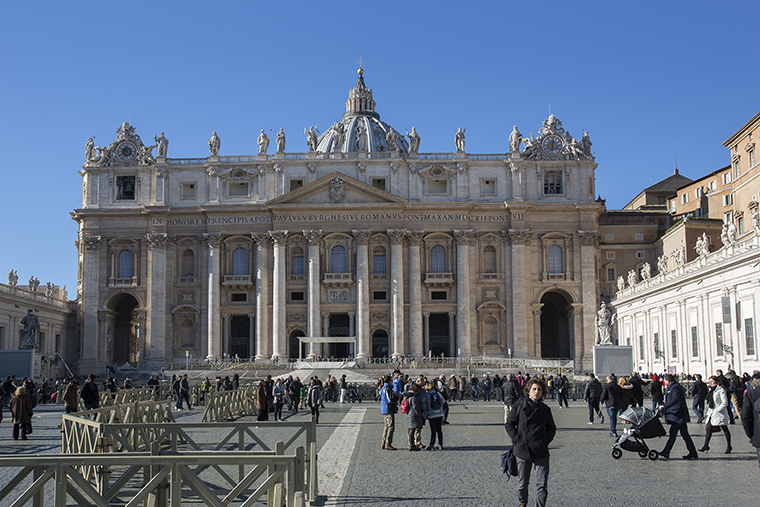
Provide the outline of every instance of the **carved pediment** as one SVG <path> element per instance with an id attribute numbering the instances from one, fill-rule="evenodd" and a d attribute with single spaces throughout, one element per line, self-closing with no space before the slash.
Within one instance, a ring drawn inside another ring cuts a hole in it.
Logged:
<path id="1" fill-rule="evenodd" d="M 308 204 L 327 204 L 331 205 L 350 204 L 398 204 L 405 205 L 406 201 L 399 197 L 364 183 L 340 173 L 336 172 L 288 193 L 269 202 L 269 206 Z"/>
<path id="2" fill-rule="evenodd" d="M 418 171 L 421 177 L 426 178 L 435 178 L 442 179 L 452 177 L 456 175 L 457 173 L 456 169 L 445 165 L 439 164 L 434 164 L 423 168 Z"/>
<path id="3" fill-rule="evenodd" d="M 259 170 L 255 168 L 245 167 L 234 167 L 219 171 L 217 175 L 223 179 L 234 180 L 240 180 L 249 179 L 258 176 Z"/>
<path id="4" fill-rule="evenodd" d="M 85 167 L 113 167 L 154 165 L 156 161 L 152 153 L 157 144 L 146 146 L 136 132 L 134 127 L 125 122 L 117 128 L 117 138 L 108 147 L 96 147 L 91 137 L 85 147 L 86 159 Z"/>
<path id="5" fill-rule="evenodd" d="M 198 307 L 191 305 L 183 304 L 178 306 L 171 310 L 172 315 L 183 314 L 201 314 L 200 310 Z"/>

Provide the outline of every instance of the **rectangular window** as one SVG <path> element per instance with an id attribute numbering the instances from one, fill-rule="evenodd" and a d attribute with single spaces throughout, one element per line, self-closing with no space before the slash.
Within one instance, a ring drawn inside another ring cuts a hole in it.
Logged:
<path id="1" fill-rule="evenodd" d="M 725 206 L 729 206 L 733 204 L 733 198 L 732 194 L 725 194 L 723 197 L 723 205 Z"/>
<path id="2" fill-rule="evenodd" d="M 698 199 L 703 196 L 703 191 L 702 187 L 697 187 L 699 188 L 695 188 L 695 198 Z"/>
<path id="3" fill-rule="evenodd" d="M 386 179 L 384 178 L 373 178 L 371 183 L 373 187 L 385 191 L 386 189 Z"/>
<path id="4" fill-rule="evenodd" d="M 387 300 L 387 292 L 385 291 L 373 291 L 373 299 L 377 301 L 382 301 Z"/>
<path id="5" fill-rule="evenodd" d="M 725 185 L 729 184 L 732 181 L 731 174 L 730 172 L 727 172 L 722 175 L 722 184 Z"/>
<path id="6" fill-rule="evenodd" d="M 729 223 L 732 221 L 733 221 L 733 216 L 732 212 L 727 212 L 725 213 L 724 214 L 724 223 L 728 224 Z"/>
<path id="7" fill-rule="evenodd" d="M 755 355 L 755 345 L 754 332 L 753 321 L 752 317 L 744 320 L 745 333 L 746 355 Z"/>
<path id="8" fill-rule="evenodd" d="M 292 257 L 292 275 L 300 276 L 304 275 L 304 259 L 303 255 L 296 255 Z"/>
<path id="9" fill-rule="evenodd" d="M 497 191 L 496 190 L 496 181 L 492 179 L 485 179 L 481 181 L 481 195 L 496 195 Z"/>
<path id="10" fill-rule="evenodd" d="M 427 182 L 427 189 L 429 194 L 448 194 L 448 180 L 444 179 L 428 179 Z"/>
<path id="11" fill-rule="evenodd" d="M 614 252 L 606 252 L 606 259 L 609 260 L 614 260 L 616 257 L 616 253 Z"/>
<path id="12" fill-rule="evenodd" d="M 738 217 L 736 221 L 737 228 L 739 236 L 740 234 L 741 236 L 744 232 L 744 226 L 743 217 Z"/>
<path id="13" fill-rule="evenodd" d="M 660 348 L 659 337 L 659 333 L 654 333 L 654 343 L 655 355 L 657 356 L 664 355 L 663 353 L 664 351 Z"/>
<path id="14" fill-rule="evenodd" d="M 181 183 L 181 199 L 196 199 L 196 187 L 194 183 Z"/>
<path id="15" fill-rule="evenodd" d="M 677 358 L 678 356 L 678 352 L 677 331 L 675 330 L 671 330 L 671 353 L 673 358 Z"/>
<path id="16" fill-rule="evenodd" d="M 386 261 L 386 254 L 379 254 L 375 253 L 373 257 L 373 274 L 387 274 Z"/>
<path id="17" fill-rule="evenodd" d="M 715 323 L 716 339 L 716 355 L 720 357 L 724 356 L 723 343 L 722 323 Z"/>
<path id="18" fill-rule="evenodd" d="M 645 251 L 636 251 L 635 256 L 638 259 L 643 259 L 647 258 L 647 252 Z"/>
<path id="19" fill-rule="evenodd" d="M 3 350 L 7 348 L 7 346 L 5 342 L 5 327 L 0 327 L 0 350 Z"/>
<path id="20" fill-rule="evenodd" d="M 247 300 L 247 294 L 245 293 L 234 293 L 230 295 L 230 298 L 231 302 L 246 302 Z"/>
<path id="21" fill-rule="evenodd" d="M 616 277 L 615 268 L 608 268 L 607 271 L 607 280 L 610 281 L 615 281 Z"/>
<path id="22" fill-rule="evenodd" d="M 303 180 L 301 179 L 291 179 L 290 182 L 290 190 L 291 192 L 295 190 L 303 187 Z"/>
<path id="23" fill-rule="evenodd" d="M 639 336 L 640 354 L 640 360 L 644 361 L 645 349 L 645 345 L 644 341 L 643 336 Z"/>
<path id="24" fill-rule="evenodd" d="M 741 174 L 741 165 L 740 158 L 736 158 L 733 163 L 734 172 L 734 176 L 735 178 L 739 178 Z"/>
<path id="25" fill-rule="evenodd" d="M 749 167 L 751 168 L 755 166 L 756 162 L 754 149 L 748 152 L 749 160 Z"/>
<path id="26" fill-rule="evenodd" d="M 635 240 L 638 241 L 643 241 L 644 239 L 644 234 L 642 233 L 635 233 Z"/>
<path id="27" fill-rule="evenodd" d="M 117 177 L 116 181 L 117 185 L 117 200 L 135 200 L 135 186 L 136 178 L 133 174 L 132 176 L 121 176 Z"/>
<path id="28" fill-rule="evenodd" d="M 699 348 L 698 335 L 698 331 L 696 326 L 691 326 L 692 352 L 692 357 L 699 357 Z"/>
<path id="29" fill-rule="evenodd" d="M 290 297 L 291 301 L 304 301 L 305 297 L 305 293 L 302 291 L 294 291 L 290 293 Z"/>
<path id="30" fill-rule="evenodd" d="M 249 194 L 249 182 L 228 182 L 228 195 L 231 197 L 247 197 Z"/>
<path id="31" fill-rule="evenodd" d="M 605 240 L 608 241 L 614 241 L 614 234 L 610 233 L 606 233 L 608 234 L 605 234 Z"/>
<path id="32" fill-rule="evenodd" d="M 563 193 L 562 188 L 562 174 L 560 173 L 550 172 L 545 174 L 544 187 L 544 193 L 547 195 L 555 195 Z"/>
<path id="33" fill-rule="evenodd" d="M 710 182 L 709 187 L 710 190 L 715 190 L 716 188 L 716 181 L 714 180 Z"/>
<path id="34" fill-rule="evenodd" d="M 687 204 L 689 201 L 689 197 L 687 193 L 683 193 L 685 194 L 682 194 L 682 204 Z"/>
<path id="35" fill-rule="evenodd" d="M 431 300 L 446 300 L 447 298 L 447 292 L 445 291 L 432 291 L 431 294 Z"/>

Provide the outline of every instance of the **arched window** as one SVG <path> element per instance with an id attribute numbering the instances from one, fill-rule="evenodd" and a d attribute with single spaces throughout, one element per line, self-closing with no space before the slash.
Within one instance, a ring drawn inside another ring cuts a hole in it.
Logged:
<path id="1" fill-rule="evenodd" d="M 497 273 L 496 264 L 496 249 L 492 246 L 487 246 L 483 252 L 483 271 L 486 273 Z"/>
<path id="2" fill-rule="evenodd" d="M 305 274 L 304 267 L 304 251 L 300 248 L 295 248 L 292 253 L 291 262 L 291 274 L 300 276 Z"/>
<path id="3" fill-rule="evenodd" d="M 548 274 L 560 274 L 564 273 L 563 266 L 562 250 L 560 246 L 556 245 L 553 245 L 548 248 Z"/>
<path id="4" fill-rule="evenodd" d="M 118 256 L 118 263 L 117 278 L 122 279 L 131 279 L 134 275 L 134 258 L 133 253 L 129 250 L 122 250 Z"/>
<path id="5" fill-rule="evenodd" d="M 386 274 L 386 253 L 385 249 L 381 247 L 376 247 L 373 252 L 373 274 Z"/>
<path id="6" fill-rule="evenodd" d="M 248 275 L 248 251 L 244 248 L 241 247 L 234 250 L 232 254 L 232 275 Z"/>
<path id="7" fill-rule="evenodd" d="M 182 344 L 182 348 L 190 348 L 194 347 L 195 343 L 195 336 L 194 325 L 192 321 L 187 319 L 182 322 L 181 326 Z"/>
<path id="8" fill-rule="evenodd" d="M 180 276 L 185 277 L 190 277 L 194 276 L 194 252 L 188 248 L 187 250 L 183 251 L 181 258 L 181 271 Z"/>
<path id="9" fill-rule="evenodd" d="M 331 250 L 331 260 L 330 264 L 332 273 L 347 273 L 347 261 L 346 250 L 344 246 L 340 245 L 335 245 Z"/>
<path id="10" fill-rule="evenodd" d="M 431 273 L 442 273 L 446 272 L 446 258 L 444 246 L 436 245 L 431 248 L 430 257 L 431 255 Z"/>

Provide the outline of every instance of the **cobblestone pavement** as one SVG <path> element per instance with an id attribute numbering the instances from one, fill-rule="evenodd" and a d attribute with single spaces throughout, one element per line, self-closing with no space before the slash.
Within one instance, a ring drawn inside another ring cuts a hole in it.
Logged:
<path id="1" fill-rule="evenodd" d="M 516 478 L 508 481 L 500 470 L 500 455 L 509 441 L 503 426 L 503 407 L 498 402 L 452 403 L 449 418 L 451 424 L 444 426 L 444 450 L 411 453 L 406 450 L 406 415 L 397 414 L 394 444 L 399 451 L 380 450 L 383 423 L 378 403 L 365 401 L 361 404 L 327 403 L 318 426 L 318 445 L 320 449 L 342 445 L 341 432 L 335 432 L 352 407 L 352 415 L 364 412 L 354 449 L 345 449 L 345 460 L 350 460 L 337 498 L 321 496 L 318 504 L 346 506 L 370 505 L 437 506 L 516 506 Z M 550 403 L 559 431 L 550 448 L 551 458 L 548 505 L 577 506 L 626 506 L 632 503 L 651 506 L 759 505 L 758 466 L 755 449 L 748 442 L 739 423 L 730 427 L 733 438 L 734 454 L 725 455 L 723 434 L 714 434 L 710 450 L 696 462 L 679 459 L 687 451 L 680 437 L 671 454 L 676 459 L 651 461 L 628 451 L 617 461 L 610 456 L 612 438 L 608 436 L 608 425 L 587 425 L 587 410 L 583 402 L 571 402 L 569 409 L 558 410 L 556 403 Z M 0 454 L 46 454 L 60 452 L 61 438 L 59 425 L 62 406 L 40 405 L 35 410 L 35 430 L 29 441 L 12 441 L 9 412 L 0 426 Z M 200 420 L 201 409 L 175 413 L 178 422 Z M 692 423 L 689 428 L 698 448 L 704 436 L 704 426 Z M 659 450 L 665 445 L 665 437 L 646 441 L 651 448 Z M 10 471 L 0 468 L 0 488 L 8 483 Z M 307 420 L 308 411 L 285 415 L 292 420 Z M 320 463 L 320 478 L 337 472 Z M 423 443 L 428 444 L 429 429 L 423 429 Z"/>

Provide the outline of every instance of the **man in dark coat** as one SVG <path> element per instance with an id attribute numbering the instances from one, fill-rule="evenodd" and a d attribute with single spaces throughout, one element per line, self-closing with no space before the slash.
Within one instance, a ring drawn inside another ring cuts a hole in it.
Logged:
<path id="1" fill-rule="evenodd" d="M 699 459 L 696 448 L 689 433 L 687 424 L 690 420 L 689 414 L 686 402 L 686 393 L 684 388 L 680 384 L 675 376 L 667 373 L 664 377 L 664 384 L 667 388 L 664 403 L 661 409 L 665 417 L 665 422 L 670 425 L 669 438 L 663 450 L 659 453 L 662 458 L 668 459 L 673 446 L 679 432 L 685 443 L 688 451 L 687 455 L 683 456 L 684 459 Z"/>
<path id="2" fill-rule="evenodd" d="M 508 415 L 512 407 L 521 397 L 520 391 L 517 385 L 514 374 L 511 373 L 506 376 L 502 386 L 503 394 L 503 401 L 505 413 L 505 424 L 507 421 Z"/>
<path id="3" fill-rule="evenodd" d="M 631 376 L 629 383 L 633 386 L 632 395 L 632 401 L 631 406 L 636 407 L 636 406 L 643 407 L 643 401 L 644 397 L 643 386 L 647 384 L 639 375 L 638 373 L 634 372 Z"/>
<path id="4" fill-rule="evenodd" d="M 546 504 L 549 467 L 549 444 L 557 433 L 550 407 L 541 401 L 548 391 L 544 380 L 534 377 L 526 385 L 525 390 L 528 395 L 510 411 L 505 428 L 512 441 L 518 468 L 518 498 L 521 505 L 527 505 L 528 497 L 528 486 L 531 469 L 535 465 L 536 473 L 536 506 L 542 507 Z"/>
<path id="5" fill-rule="evenodd" d="M 602 390 L 602 386 L 598 379 L 595 377 L 594 373 L 589 373 L 589 379 L 585 387 L 584 394 L 584 401 L 588 404 L 589 418 L 588 424 L 593 424 L 594 412 L 598 415 L 601 424 L 604 424 L 604 418 L 600 408 L 600 399 Z"/>
<path id="6" fill-rule="evenodd" d="M 607 382 L 602 389 L 602 393 L 600 399 L 600 403 L 604 403 L 607 411 L 610 423 L 610 436 L 617 437 L 616 427 L 617 417 L 617 413 L 620 408 L 620 401 L 621 389 L 617 384 L 614 377 L 610 375 L 606 378 Z"/>
<path id="7" fill-rule="evenodd" d="M 99 393 L 94 374 L 90 374 L 81 391 L 80 396 L 85 406 L 86 411 L 99 408 Z"/>
<path id="8" fill-rule="evenodd" d="M 699 374 L 695 374 L 695 381 L 692 385 L 690 392 L 690 394 L 693 398 L 692 408 L 698 418 L 697 423 L 702 423 L 704 418 L 704 409 L 705 401 L 708 390 L 707 385 L 702 380 L 702 376 Z"/>
<path id="9" fill-rule="evenodd" d="M 652 409 L 654 411 L 658 409 L 662 405 L 664 398 L 663 385 L 659 378 L 655 375 L 651 383 Z"/>
<path id="10" fill-rule="evenodd" d="M 747 383 L 742 407 L 741 420 L 745 433 L 750 439 L 750 443 L 756 448 L 758 459 L 760 465 L 760 370 L 754 370 L 752 378 L 752 382 Z"/>

